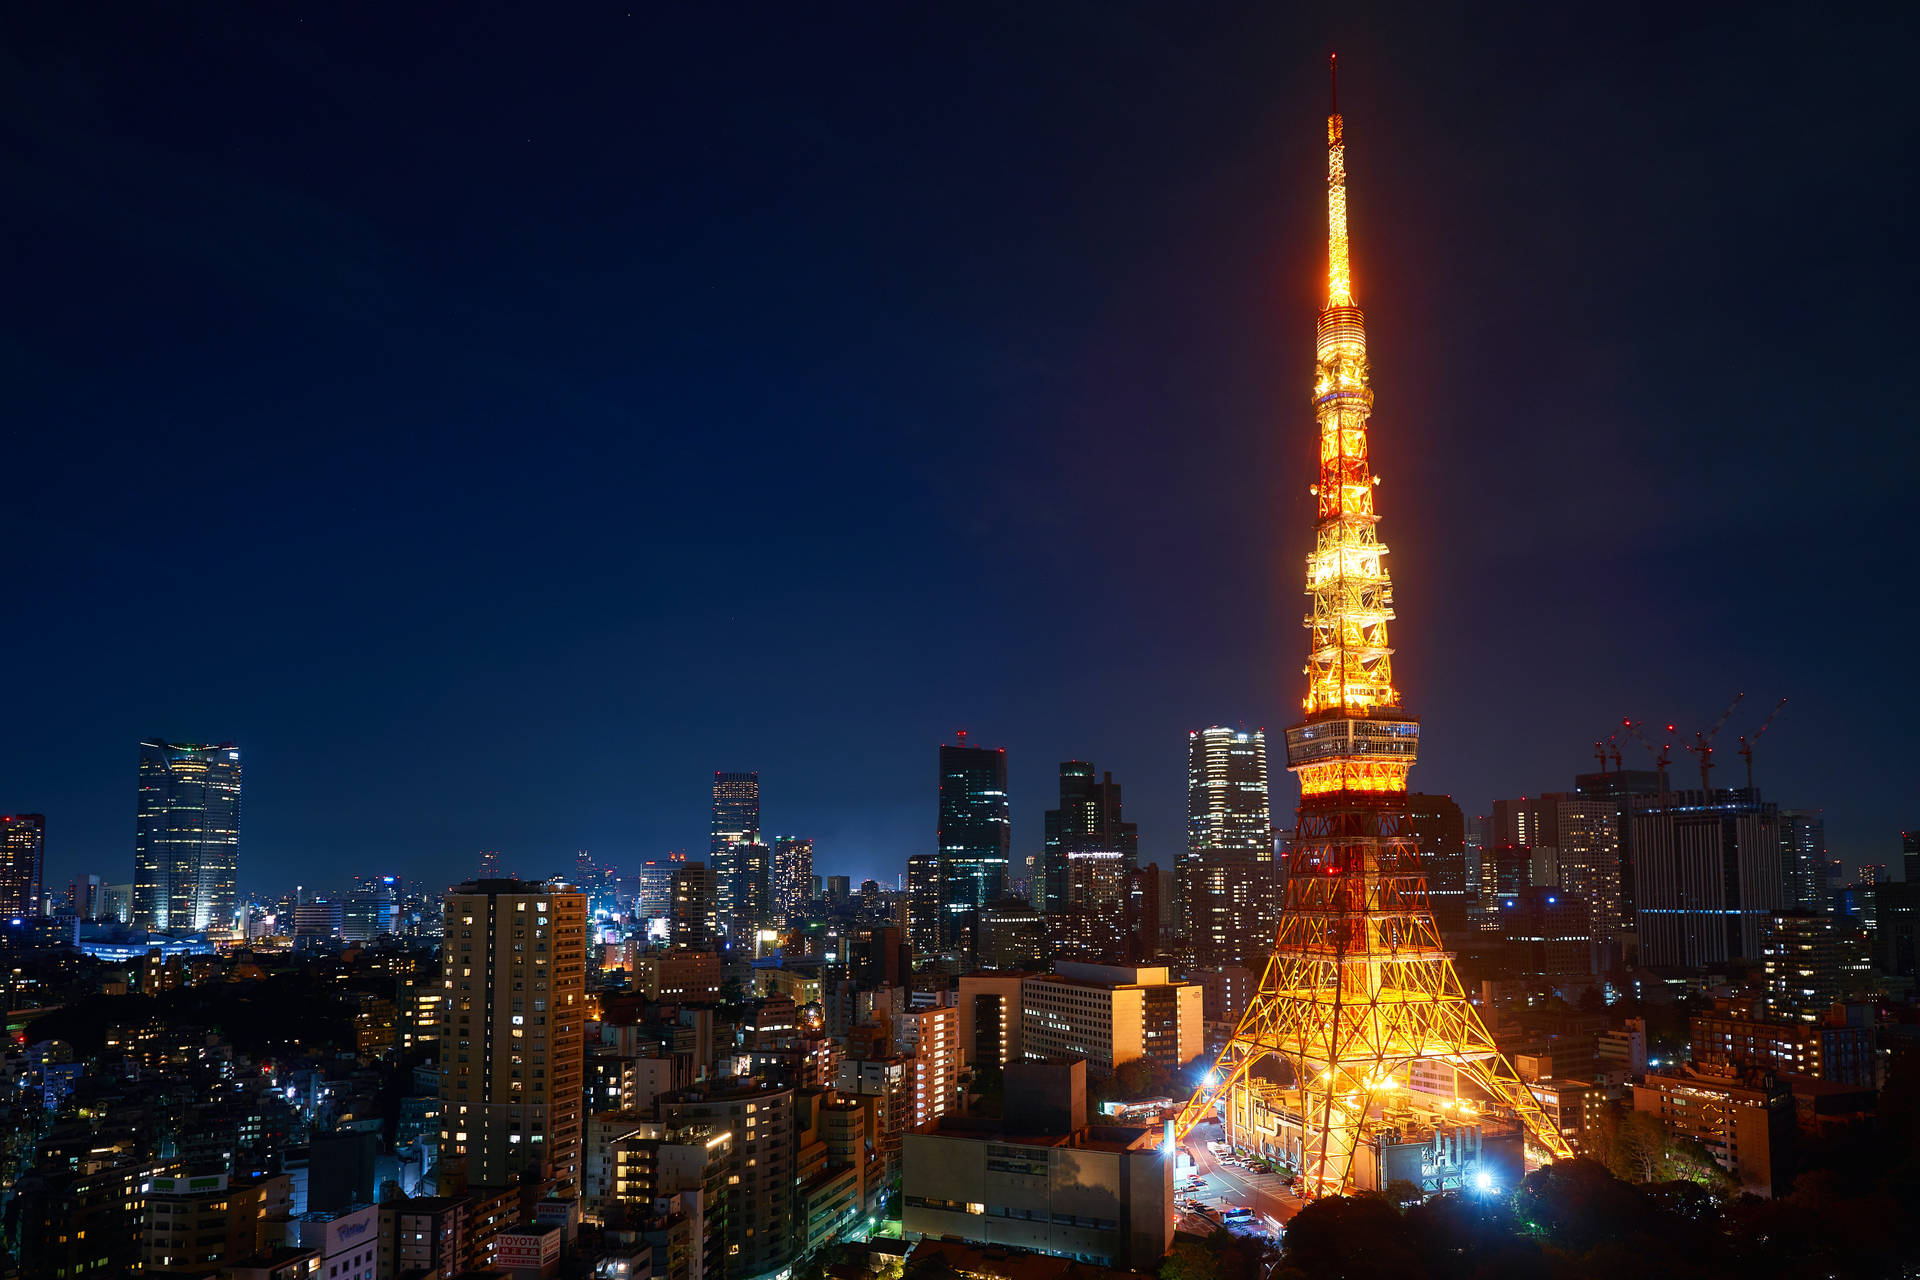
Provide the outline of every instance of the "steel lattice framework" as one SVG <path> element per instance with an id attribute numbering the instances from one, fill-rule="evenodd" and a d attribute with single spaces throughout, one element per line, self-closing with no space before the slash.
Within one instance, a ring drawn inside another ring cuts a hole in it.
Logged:
<path id="1" fill-rule="evenodd" d="M 1351 1188 L 1353 1157 L 1370 1115 L 1389 1093 L 1406 1088 L 1414 1062 L 1445 1063 L 1485 1095 L 1477 1105 L 1512 1114 L 1545 1153 L 1570 1156 L 1563 1138 L 1493 1042 L 1463 990 L 1434 922 L 1404 796 L 1418 744 L 1419 722 L 1404 712 L 1391 676 L 1387 623 L 1393 617 L 1391 586 L 1378 533 L 1366 429 L 1372 406 L 1363 315 L 1354 303 L 1348 247 L 1342 120 L 1336 106 L 1329 118 L 1329 276 L 1327 304 L 1319 318 L 1314 406 L 1321 438 L 1315 546 L 1307 558 L 1309 648 L 1304 720 L 1287 731 L 1288 767 L 1301 777 L 1302 799 L 1275 949 L 1258 990 L 1205 1085 L 1187 1102 L 1175 1124 L 1181 1137 L 1264 1061 L 1278 1059 L 1299 1100 L 1303 1190 L 1309 1196 L 1340 1193 Z"/>

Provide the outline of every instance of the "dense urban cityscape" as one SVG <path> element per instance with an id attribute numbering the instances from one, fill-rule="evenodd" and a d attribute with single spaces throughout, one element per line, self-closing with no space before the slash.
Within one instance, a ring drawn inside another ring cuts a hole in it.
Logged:
<path id="1" fill-rule="evenodd" d="M 1312 412 L 1281 417 L 1316 457 L 1307 519 L 1276 501 L 1270 526 L 1306 596 L 1299 713 L 1270 733 L 1251 699 L 1162 747 L 1185 757 L 1186 831 L 1146 830 L 1100 759 L 1059 761 L 1039 831 L 1017 825 L 1007 743 L 987 723 L 893 746 L 921 769 L 926 838 L 887 880 L 839 873 L 852 859 L 771 802 L 788 790 L 751 750 L 708 762 L 707 845 L 637 857 L 556 847 L 471 849 L 454 884 L 366 853 L 363 864 L 287 864 L 254 855 L 245 796 L 272 779 L 247 740 L 126 742 L 132 848 L 66 877 L 49 870 L 72 816 L 1 779 L 0 922 L 8 1122 L 0 1142 L 0 1278 L 189 1277 L 202 1280 L 1231 1280 L 1236 1277 L 1896 1276 L 1920 1274 L 1920 829 L 1881 831 L 1868 862 L 1834 856 L 1823 797 L 1770 762 L 1800 689 L 1710 691 L 1726 707 L 1710 725 L 1669 724 L 1659 708 L 1596 726 L 1496 796 L 1415 790 L 1425 724 L 1394 666 L 1426 631 L 1398 621 L 1386 537 L 1397 515 L 1373 463 L 1422 444 L 1372 436 L 1375 372 L 1360 302 L 1396 288 L 1350 228 L 1349 155 L 1370 145 L 1342 116 L 1341 61 L 1329 58 L 1323 170 L 1292 176 L 1317 209 L 1315 242 L 1284 248 L 1318 264 L 1313 351 L 1295 353 Z M 204 720 L 151 726 L 164 734 L 222 732 Z"/>

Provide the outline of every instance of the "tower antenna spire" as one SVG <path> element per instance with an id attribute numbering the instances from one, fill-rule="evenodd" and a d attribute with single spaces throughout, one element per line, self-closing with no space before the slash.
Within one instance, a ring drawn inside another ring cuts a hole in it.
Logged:
<path id="1" fill-rule="evenodd" d="M 1337 116 L 1339 112 L 1337 97 L 1337 52 L 1330 52 L 1329 57 L 1330 87 L 1330 114 Z"/>

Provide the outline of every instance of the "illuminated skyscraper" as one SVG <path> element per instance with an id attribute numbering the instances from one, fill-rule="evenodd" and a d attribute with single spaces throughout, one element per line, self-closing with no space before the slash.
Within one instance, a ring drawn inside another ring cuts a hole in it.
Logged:
<path id="1" fill-rule="evenodd" d="M 966 746 L 963 732 L 961 744 L 940 746 L 937 850 L 940 861 L 942 918 L 940 946 L 970 951 L 976 946 L 977 913 L 1007 893 L 1011 827 L 1005 749 Z"/>
<path id="2" fill-rule="evenodd" d="M 1070 856 L 1077 853 L 1119 854 L 1123 873 L 1137 866 L 1138 844 L 1137 824 L 1122 820 L 1121 788 L 1108 772 L 1097 782 L 1094 766 L 1083 761 L 1065 761 L 1059 767 L 1059 808 L 1045 812 L 1045 841 L 1040 872 L 1044 880 L 1039 905 L 1049 913 L 1057 914 L 1067 909 Z"/>
<path id="3" fill-rule="evenodd" d="M 1176 866 L 1176 893 L 1180 927 L 1200 968 L 1246 963 L 1257 966 L 1272 944 L 1271 928 L 1279 890 L 1269 803 L 1267 747 L 1264 730 L 1239 730 L 1218 726 L 1189 734 L 1189 810 L 1187 847 Z"/>
<path id="4" fill-rule="evenodd" d="M 1449 796 L 1419 793 L 1408 793 L 1409 818 L 1419 845 L 1421 863 L 1426 876 L 1430 907 L 1442 934 L 1465 932 L 1467 925 L 1466 829 L 1463 812 Z"/>
<path id="5" fill-rule="evenodd" d="M 218 745 L 176 744 L 151 739 L 140 744 L 132 921 L 135 928 L 158 931 L 195 932 L 231 927 L 237 896 L 237 858 L 241 809 L 241 753 L 230 743 Z"/>
<path id="6" fill-rule="evenodd" d="M 1831 908 L 1831 890 L 1828 880 L 1829 855 L 1824 832 L 1824 818 L 1821 810 L 1781 810 L 1778 814 L 1783 866 L 1786 880 L 1786 902 L 1788 907 L 1806 911 L 1824 912 Z M 1907 879 L 1914 880 L 1914 862 L 1910 857 L 1907 863 Z"/>
<path id="7" fill-rule="evenodd" d="M 760 788 L 757 771 L 743 772 L 725 772 L 715 771 L 713 785 L 710 853 L 717 856 L 732 844 L 758 840 L 760 831 Z"/>
<path id="8" fill-rule="evenodd" d="M 915 954 L 921 956 L 933 955 L 940 950 L 940 932 L 942 913 L 940 858 L 933 853 L 909 856 L 907 872 L 908 939 Z"/>
<path id="9" fill-rule="evenodd" d="M 0 815 L 0 917 L 40 915 L 44 867 L 45 818 L 40 814 Z"/>
<path id="10" fill-rule="evenodd" d="M 463 1160 L 469 1184 L 505 1188 L 526 1175 L 557 1178 L 561 1194 L 571 1195 L 579 1186 L 582 1159 L 585 992 L 586 895 L 559 884 L 486 879 L 463 884 L 450 891 L 445 901 L 443 957 L 446 1018 L 441 1031 L 441 1161 Z"/>
<path id="11" fill-rule="evenodd" d="M 812 898 L 813 872 L 813 841 L 810 837 L 776 836 L 773 842 L 773 893 L 777 913 L 787 922 L 803 916 Z"/>
<path id="12" fill-rule="evenodd" d="M 757 772 L 714 772 L 709 864 L 715 874 L 718 897 L 718 912 L 721 929 L 730 934 L 734 931 L 736 911 L 744 922 L 751 917 L 764 918 L 764 910 L 757 917 L 750 902 L 735 903 L 736 888 L 744 897 L 751 897 L 758 886 L 753 874 L 757 865 L 770 864 L 770 852 L 762 848 L 759 859 L 748 855 L 743 866 L 736 867 L 736 846 L 758 846 L 760 826 L 760 789 Z"/>
<path id="13" fill-rule="evenodd" d="M 1328 291 L 1319 321 L 1313 406 L 1318 425 L 1317 526 L 1306 566 L 1309 641 L 1302 720 L 1287 730 L 1288 766 L 1299 778 L 1302 798 L 1274 948 L 1262 981 L 1226 1048 L 1175 1124 L 1181 1134 L 1223 1102 L 1231 1141 L 1284 1150 L 1310 1197 L 1384 1184 L 1389 1159 L 1431 1191 L 1516 1173 L 1470 1168 L 1461 1153 L 1481 1150 L 1495 1112 L 1517 1118 L 1540 1148 L 1556 1156 L 1570 1155 L 1566 1142 L 1498 1050 L 1462 988 L 1431 912 L 1406 790 L 1421 731 L 1392 680 L 1388 623 L 1394 616 L 1369 460 L 1370 381 L 1363 316 L 1355 301 L 1349 265 L 1343 126 L 1337 107 L 1328 120 Z"/>

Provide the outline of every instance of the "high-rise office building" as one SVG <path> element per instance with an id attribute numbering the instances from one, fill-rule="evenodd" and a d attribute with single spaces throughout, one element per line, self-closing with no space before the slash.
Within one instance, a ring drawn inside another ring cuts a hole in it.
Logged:
<path id="1" fill-rule="evenodd" d="M 1901 832 L 1904 877 L 1907 883 L 1920 883 L 1920 829 Z"/>
<path id="2" fill-rule="evenodd" d="M 961 743 L 940 746 L 937 850 L 940 861 L 942 917 L 941 946 L 971 952 L 975 949 L 979 910 L 1007 893 L 1011 829 L 1005 750 L 966 745 L 963 732 Z"/>
<path id="3" fill-rule="evenodd" d="M 1267 749 L 1264 730 L 1245 731 L 1218 726 L 1190 733 L 1188 842 L 1175 873 L 1179 920 L 1199 966 L 1209 968 L 1245 962 L 1260 966 L 1271 947 L 1271 927 L 1279 894 L 1269 802 Z"/>
<path id="4" fill-rule="evenodd" d="M 1618 868 L 1619 896 L 1617 916 L 1620 930 L 1633 930 L 1637 916 L 1637 858 L 1634 842 L 1633 807 L 1636 798 L 1656 797 L 1666 789 L 1658 770 L 1615 770 L 1575 775 L 1575 794 L 1583 799 L 1608 801 L 1615 809 L 1614 825 L 1618 835 Z"/>
<path id="5" fill-rule="evenodd" d="M 241 808 L 241 752 L 233 745 L 172 744 L 158 739 L 140 743 L 132 924 L 144 930 L 188 932 L 227 929 L 233 924 L 237 896 L 237 862 Z"/>
<path id="6" fill-rule="evenodd" d="M 1823 1019 L 1837 1002 L 1865 988 L 1868 973 L 1866 934 L 1853 919 L 1827 911 L 1807 911 L 1788 908 L 1771 914 L 1763 946 L 1767 1012 L 1776 1019 L 1814 1022 Z"/>
<path id="7" fill-rule="evenodd" d="M 45 818 L 41 814 L 0 815 L 0 917 L 41 915 L 44 868 Z"/>
<path id="8" fill-rule="evenodd" d="M 813 895 L 813 841 L 810 837 L 790 836 L 776 836 L 773 843 L 773 894 L 778 914 L 787 922 L 804 916 Z"/>
<path id="9" fill-rule="evenodd" d="M 1467 928 L 1467 861 L 1465 816 L 1450 796 L 1421 793 L 1408 793 L 1409 819 L 1419 845 L 1421 870 L 1424 875 L 1430 907 L 1443 934 L 1464 932 Z"/>
<path id="10" fill-rule="evenodd" d="M 1044 849 L 1040 871 L 1043 883 L 1039 900 L 1040 908 L 1055 915 L 1067 909 L 1069 862 L 1075 853 L 1119 854 L 1125 871 L 1137 866 L 1138 846 L 1137 824 L 1122 820 L 1121 788 L 1107 772 L 1097 781 L 1094 766 L 1083 761 L 1065 761 L 1059 765 L 1059 808 L 1045 811 Z"/>
<path id="11" fill-rule="evenodd" d="M 1635 799 L 1633 820 L 1641 964 L 1675 965 L 1699 968 L 1736 958 L 1759 959 L 1772 914 L 1787 905 L 1777 809 L 1750 792 L 1717 789 L 1709 800 L 1698 790 L 1671 791 L 1662 796 Z"/>
<path id="12" fill-rule="evenodd" d="M 685 852 L 673 852 L 661 858 L 645 859 L 638 870 L 636 911 L 642 920 L 664 919 L 672 917 L 674 896 L 673 884 L 675 871 L 686 864 L 687 858 Z"/>
<path id="13" fill-rule="evenodd" d="M 710 853 L 717 853 L 730 844 L 758 839 L 760 828 L 760 789 L 757 771 L 739 772 L 715 771 L 713 785 Z"/>
<path id="14" fill-rule="evenodd" d="M 751 879 L 736 881 L 735 846 L 758 843 L 760 827 L 760 789 L 757 771 L 737 772 L 715 771 L 713 779 L 709 863 L 716 876 L 719 920 L 722 930 L 731 933 L 736 909 L 734 898 L 736 883 L 749 893 L 753 887 Z"/>
<path id="15" fill-rule="evenodd" d="M 470 882 L 451 889 L 445 901 L 443 971 L 448 1002 L 440 1040 L 442 1162 L 462 1158 L 470 1185 L 507 1187 L 526 1175 L 554 1179 L 562 1195 L 578 1189 L 582 1162 L 586 919 L 586 895 L 568 886 L 494 879 Z"/>
<path id="16" fill-rule="evenodd" d="M 1782 863 L 1786 881 L 1787 906 L 1807 911 L 1825 911 L 1831 908 L 1831 889 L 1828 882 L 1829 855 L 1825 838 L 1823 813 L 1818 810 L 1782 810 L 1778 813 Z M 1909 862 L 1908 873 L 1912 877 L 1912 866 Z"/>

